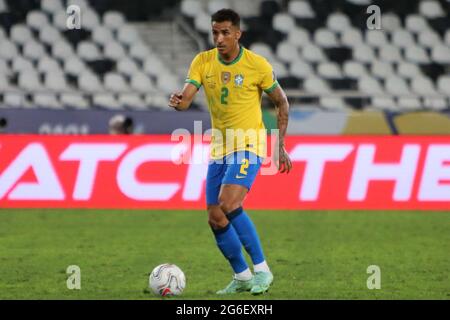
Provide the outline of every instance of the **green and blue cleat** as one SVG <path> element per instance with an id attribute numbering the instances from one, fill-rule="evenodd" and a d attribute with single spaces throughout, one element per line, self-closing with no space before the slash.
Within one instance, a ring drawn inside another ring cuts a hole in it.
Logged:
<path id="1" fill-rule="evenodd" d="M 256 272 L 253 278 L 254 283 L 251 289 L 251 294 L 256 295 L 262 294 L 268 291 L 273 281 L 273 274 L 270 272 Z"/>
<path id="2" fill-rule="evenodd" d="M 217 291 L 217 294 L 220 295 L 233 294 L 242 292 L 249 291 L 253 288 L 254 282 L 254 276 L 252 279 L 245 281 L 234 279 L 231 281 L 227 287 L 221 290 Z"/>

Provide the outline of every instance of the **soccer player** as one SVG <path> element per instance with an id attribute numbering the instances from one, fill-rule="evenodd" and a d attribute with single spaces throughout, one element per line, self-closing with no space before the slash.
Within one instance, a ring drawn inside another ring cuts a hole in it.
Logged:
<path id="1" fill-rule="evenodd" d="M 212 15 L 211 23 L 214 42 L 216 48 L 199 53 L 193 60 L 182 92 L 175 92 L 170 96 L 169 106 L 179 111 L 187 109 L 200 87 L 204 86 L 212 121 L 211 159 L 208 166 L 206 186 L 206 198 L 209 223 L 215 237 L 217 245 L 224 256 L 229 262 L 234 272 L 234 277 L 229 285 L 216 293 L 228 294 L 250 290 L 252 294 L 261 294 L 267 291 L 273 281 L 273 275 L 266 261 L 255 226 L 243 208 L 243 202 L 254 180 L 266 154 L 266 142 L 261 107 L 262 91 L 266 92 L 276 107 L 279 133 L 279 154 L 277 163 L 279 171 L 289 173 L 292 165 L 284 146 L 284 139 L 288 123 L 288 113 L 289 107 L 286 95 L 276 80 L 272 67 L 265 58 L 256 54 L 241 46 L 239 42 L 241 35 L 239 14 L 229 9 L 222 9 Z M 243 255 L 242 245 L 250 256 L 254 267 L 254 276 L 250 270 Z M 245 135 L 243 139 L 237 135 L 231 138 L 227 134 L 227 130 L 244 131 Z M 264 134 L 246 134 L 252 130 L 255 132 L 263 130 Z"/>

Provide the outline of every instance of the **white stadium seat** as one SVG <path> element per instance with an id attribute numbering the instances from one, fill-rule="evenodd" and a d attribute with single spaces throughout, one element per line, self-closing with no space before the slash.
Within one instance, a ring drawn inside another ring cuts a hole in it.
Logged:
<path id="1" fill-rule="evenodd" d="M 277 78 L 282 78 L 288 76 L 288 71 L 285 65 L 281 62 L 277 61 L 273 61 L 272 64 L 273 70 Z"/>
<path id="2" fill-rule="evenodd" d="M 450 64 L 450 47 L 441 44 L 434 46 L 432 49 L 431 56 L 433 60 L 434 61 L 443 64 Z"/>
<path id="3" fill-rule="evenodd" d="M 98 27 L 101 25 L 99 15 L 93 10 L 86 10 L 88 11 L 83 11 L 82 19 L 82 23 L 83 29 L 85 29 L 93 31 Z"/>
<path id="4" fill-rule="evenodd" d="M 125 57 L 126 56 L 126 52 L 124 48 L 119 42 L 114 41 L 106 44 L 103 51 L 103 55 L 107 58 L 109 58 L 113 60 L 119 60 Z"/>
<path id="5" fill-rule="evenodd" d="M 0 47 L 0 58 L 2 58 L 6 60 L 10 60 L 17 56 L 18 54 L 18 50 L 16 45 L 12 41 L 5 39 L 6 40 L 2 40 L 2 43 Z"/>
<path id="6" fill-rule="evenodd" d="M 75 55 L 74 51 L 72 47 L 68 42 L 64 41 L 57 41 L 59 42 L 55 42 L 52 46 L 52 54 L 53 56 L 62 60 L 65 60 L 74 55 Z"/>
<path id="7" fill-rule="evenodd" d="M 125 45 L 129 46 L 136 42 L 141 41 L 140 35 L 139 34 L 135 27 L 131 25 L 125 25 L 125 26 L 118 30 L 118 34 L 117 37 L 118 41 Z"/>
<path id="8" fill-rule="evenodd" d="M 392 97 L 380 96 L 375 96 L 370 100 L 372 100 L 372 104 L 374 108 L 384 110 L 399 111 L 399 109 L 395 101 Z"/>
<path id="9" fill-rule="evenodd" d="M 318 94 L 328 94 L 332 91 L 331 90 L 328 85 L 322 78 L 316 77 L 310 77 L 312 78 L 307 78 L 304 83 L 304 88 L 307 93 Z"/>
<path id="10" fill-rule="evenodd" d="M 144 100 L 138 95 L 131 93 L 123 93 L 119 95 L 119 103 L 120 105 L 131 109 L 138 110 L 146 110 L 148 109 L 146 104 Z"/>
<path id="11" fill-rule="evenodd" d="M 149 47 L 142 42 L 137 42 L 139 43 L 134 43 L 129 50 L 129 55 L 133 58 L 137 59 L 141 61 L 144 61 L 148 56 L 152 54 L 152 52 Z"/>
<path id="12" fill-rule="evenodd" d="M 130 77 L 139 71 L 140 68 L 138 66 L 135 61 L 128 57 L 124 57 L 117 62 L 117 71 L 122 74 L 126 76 Z"/>
<path id="13" fill-rule="evenodd" d="M 201 2 L 197 0 L 183 0 L 181 3 L 181 9 L 180 7 L 182 14 L 183 14 L 189 17 L 194 18 L 200 12 L 204 10 L 204 9 Z"/>
<path id="14" fill-rule="evenodd" d="M 296 0 L 292 0 L 294 1 L 289 1 L 288 6 L 288 12 L 294 16 L 294 17 L 301 18 L 314 18 L 315 14 L 310 5 L 308 1 Z"/>
<path id="15" fill-rule="evenodd" d="M 419 68 L 417 64 L 412 63 L 408 62 L 401 62 L 401 63 L 397 65 L 397 74 L 404 78 L 409 79 L 420 76 L 422 76 L 422 73 Z"/>
<path id="16" fill-rule="evenodd" d="M 86 70 L 86 66 L 84 62 L 77 56 L 72 56 L 64 61 L 64 69 L 67 74 L 77 76 L 81 74 Z"/>
<path id="17" fill-rule="evenodd" d="M 439 35 L 435 32 L 431 30 L 424 30 L 418 34 L 418 42 L 421 46 L 430 48 L 442 44 L 442 41 Z"/>
<path id="18" fill-rule="evenodd" d="M 180 86 L 180 85 L 179 81 L 172 75 L 166 73 L 159 76 L 157 82 L 158 88 L 163 91 L 162 92 L 166 94 L 170 94 L 173 90 L 173 88 L 176 88 Z"/>
<path id="19" fill-rule="evenodd" d="M 26 96 L 24 92 L 6 92 L 3 99 L 4 101 L 4 105 L 11 108 L 26 108 L 32 105 L 27 101 Z"/>
<path id="20" fill-rule="evenodd" d="M 32 92 L 42 91 L 43 87 L 42 88 L 41 82 L 39 76 L 36 72 L 25 71 L 21 71 L 21 73 L 19 73 L 18 80 L 18 86 L 27 91 Z"/>
<path id="21" fill-rule="evenodd" d="M 366 30 L 365 35 L 366 41 L 370 46 L 379 48 L 384 46 L 388 44 L 388 42 L 386 34 L 383 30 Z"/>
<path id="22" fill-rule="evenodd" d="M 331 30 L 335 32 L 339 32 L 341 33 L 350 28 L 351 28 L 351 22 L 347 15 L 337 12 L 338 13 L 333 13 L 328 16 L 327 21 L 327 27 Z"/>
<path id="23" fill-rule="evenodd" d="M 338 64 L 334 62 L 323 62 L 318 65 L 317 72 L 320 76 L 326 79 L 339 79 L 343 77 L 342 73 Z"/>
<path id="24" fill-rule="evenodd" d="M 313 44 L 309 44 L 304 47 L 301 49 L 302 56 L 306 61 L 311 62 L 319 62 L 326 61 L 326 58 L 321 48 Z"/>
<path id="25" fill-rule="evenodd" d="M 81 59 L 89 61 L 100 59 L 102 56 L 98 47 L 95 43 L 88 41 L 83 41 L 78 44 L 77 49 L 77 53 Z"/>
<path id="26" fill-rule="evenodd" d="M 30 60 L 27 59 L 22 56 L 18 55 L 12 61 L 12 70 L 15 72 L 20 72 L 24 71 L 26 72 L 31 71 L 35 71 L 33 64 Z"/>
<path id="27" fill-rule="evenodd" d="M 123 109 L 113 94 L 109 93 L 98 93 L 100 94 L 95 94 L 93 100 L 94 105 L 104 108 L 114 110 L 121 110 Z"/>
<path id="28" fill-rule="evenodd" d="M 38 71 L 44 73 L 53 72 L 51 71 L 58 72 L 56 71 L 62 72 L 61 68 L 58 62 L 53 58 L 47 55 L 45 55 L 38 61 L 37 68 Z"/>
<path id="29" fill-rule="evenodd" d="M 98 44 L 104 46 L 110 42 L 114 41 L 114 36 L 111 30 L 105 26 L 101 25 L 99 26 L 93 30 L 92 36 L 92 40 Z"/>
<path id="30" fill-rule="evenodd" d="M 62 93 L 60 98 L 61 102 L 64 106 L 73 108 L 78 109 L 89 109 L 90 105 L 86 99 L 85 99 L 81 93 L 74 93 L 76 92 L 71 93 L 67 92 L 69 93 Z"/>
<path id="31" fill-rule="evenodd" d="M 211 15 L 216 12 L 224 8 L 230 8 L 230 4 L 228 1 L 224 0 L 211 0 L 209 1 L 208 1 L 206 6 L 207 12 Z"/>
<path id="32" fill-rule="evenodd" d="M 394 13 L 392 12 L 383 13 L 385 12 L 382 13 L 382 29 L 389 32 L 392 32 L 396 30 L 401 29 L 402 25 L 400 18 Z"/>
<path id="33" fill-rule="evenodd" d="M 427 22 L 424 17 L 418 14 L 411 14 L 406 17 L 405 25 L 408 30 L 415 33 L 418 33 L 423 31 L 429 29 L 429 26 Z"/>
<path id="34" fill-rule="evenodd" d="M 345 111 L 345 110 L 348 106 L 344 103 L 343 99 L 338 97 L 320 97 L 320 105 L 327 109 L 331 111 Z"/>
<path id="35" fill-rule="evenodd" d="M 86 71 L 79 75 L 78 80 L 78 87 L 83 91 L 88 93 L 103 92 L 104 90 L 99 79 L 96 75 L 89 71 Z"/>
<path id="36" fill-rule="evenodd" d="M 61 41 L 61 36 L 62 38 L 60 31 L 52 25 L 45 25 L 40 29 L 39 33 L 39 37 L 42 42 L 46 44 L 51 45 L 59 41 Z"/>
<path id="37" fill-rule="evenodd" d="M 294 28 L 289 32 L 288 36 L 287 41 L 293 44 L 297 47 L 302 47 L 310 43 L 311 42 L 309 33 L 305 29 L 299 28 Z"/>
<path id="38" fill-rule="evenodd" d="M 68 87 L 64 74 L 57 72 L 51 72 L 46 74 L 44 83 L 46 87 L 50 90 L 58 92 L 68 90 Z"/>
<path id="39" fill-rule="evenodd" d="M 60 11 L 63 11 L 64 9 L 61 0 L 41 0 L 41 9 L 46 12 L 53 15 L 54 14 Z"/>
<path id="40" fill-rule="evenodd" d="M 250 47 L 249 49 L 255 53 L 260 55 L 264 57 L 270 61 L 273 60 L 274 56 L 274 54 L 270 46 L 265 43 L 261 42 L 254 42 Z"/>
<path id="41" fill-rule="evenodd" d="M 403 59 L 399 48 L 395 46 L 391 45 L 385 45 L 380 48 L 379 52 L 379 56 L 381 60 L 388 62 L 401 62 Z"/>
<path id="42" fill-rule="evenodd" d="M 314 71 L 309 63 L 307 63 L 304 61 L 299 59 L 290 64 L 290 71 L 291 75 L 292 75 L 299 78 L 306 78 L 310 77 L 314 75 Z"/>
<path id="43" fill-rule="evenodd" d="M 374 51 L 370 46 L 366 44 L 363 44 L 354 48 L 353 49 L 353 58 L 357 61 L 365 63 L 370 63 L 376 59 Z"/>
<path id="44" fill-rule="evenodd" d="M 139 72 L 135 74 L 134 74 L 131 79 L 131 88 L 136 91 L 140 93 L 147 93 L 151 91 L 155 90 L 155 88 L 152 82 L 148 76 L 145 73 Z"/>
<path id="45" fill-rule="evenodd" d="M 114 93 L 122 93 L 128 91 L 129 91 L 129 87 L 125 80 L 120 74 L 111 72 L 107 73 L 104 77 L 104 85 L 105 89 Z"/>
<path id="46" fill-rule="evenodd" d="M 450 97 L 450 76 L 448 75 L 443 75 L 445 76 L 440 76 L 437 81 L 437 86 L 440 93 L 445 95 L 448 97 Z"/>
<path id="47" fill-rule="evenodd" d="M 161 59 L 156 56 L 152 55 L 149 55 L 144 62 L 143 70 L 145 73 L 155 77 L 158 77 L 168 72 L 167 68 L 161 60 Z"/>
<path id="48" fill-rule="evenodd" d="M 384 95 L 384 91 L 380 84 L 375 78 L 368 76 L 362 76 L 362 77 L 358 79 L 358 87 L 361 92 L 371 95 L 376 95 L 374 96 L 380 95 Z"/>
<path id="49" fill-rule="evenodd" d="M 409 47 L 415 45 L 414 37 L 413 37 L 412 33 L 405 29 L 398 29 L 393 31 L 391 35 L 392 39 L 392 44 L 393 44 L 398 47 L 402 48 Z"/>
<path id="50" fill-rule="evenodd" d="M 411 81 L 411 88 L 414 93 L 417 94 L 425 96 L 430 96 L 435 95 L 438 93 L 437 92 L 432 81 L 428 78 L 422 76 L 420 77 L 412 78 Z"/>
<path id="51" fill-rule="evenodd" d="M 365 66 L 361 63 L 356 61 L 351 60 L 345 62 L 343 67 L 343 71 L 344 75 L 350 78 L 354 78 L 358 79 L 360 78 L 368 75 L 368 72 Z"/>
<path id="52" fill-rule="evenodd" d="M 27 58 L 28 58 L 34 61 L 38 60 L 42 57 L 46 55 L 45 49 L 41 43 L 33 40 L 26 43 L 23 48 L 23 55 Z"/>
<path id="53" fill-rule="evenodd" d="M 49 20 L 46 14 L 41 11 L 35 10 L 28 13 L 26 19 L 27 25 L 31 27 L 31 28 L 35 30 L 39 30 L 43 27 L 49 24 Z"/>
<path id="54" fill-rule="evenodd" d="M 385 79 L 385 88 L 386 92 L 387 92 L 394 95 L 408 95 L 412 94 L 405 80 L 398 76 L 394 75 Z"/>
<path id="55" fill-rule="evenodd" d="M 293 44 L 289 42 L 285 41 L 279 43 L 276 50 L 276 54 L 277 56 L 281 61 L 289 63 L 298 59 L 299 55 L 299 53 L 296 46 Z"/>
<path id="56" fill-rule="evenodd" d="M 341 41 L 343 45 L 350 47 L 356 47 L 361 45 L 364 44 L 364 41 L 362 33 L 359 29 L 354 28 L 350 28 L 346 30 L 341 34 Z"/>
<path id="57" fill-rule="evenodd" d="M 272 24 L 273 29 L 287 34 L 291 30 L 296 27 L 294 18 L 290 15 L 286 13 L 278 13 L 273 17 Z"/>
<path id="58" fill-rule="evenodd" d="M 201 12 L 199 12 L 196 16 L 194 22 L 196 29 L 201 32 L 210 34 L 211 24 L 211 16 L 205 12 L 203 11 Z"/>
<path id="59" fill-rule="evenodd" d="M 437 18 L 441 17 L 445 17 L 445 12 L 442 8 L 439 2 L 439 1 L 434 0 L 431 0 L 427 1 L 423 1 L 419 2 L 419 10 L 420 14 L 429 19 Z"/>
<path id="60" fill-rule="evenodd" d="M 33 38 L 32 34 L 29 28 L 24 24 L 15 24 L 11 29 L 10 33 L 10 37 L 12 41 L 18 44 L 24 45 L 25 44 Z"/>
<path id="61" fill-rule="evenodd" d="M 338 47 L 339 45 L 336 35 L 331 31 L 327 29 L 323 28 L 319 29 L 317 29 L 314 34 L 314 42 L 321 47 L 324 48 Z"/>
<path id="62" fill-rule="evenodd" d="M 371 68 L 371 72 L 375 77 L 384 79 L 390 76 L 395 72 L 391 63 L 377 60 L 372 63 Z"/>
<path id="63" fill-rule="evenodd" d="M 430 60 L 427 53 L 423 47 L 417 46 L 412 46 L 405 50 L 405 58 L 407 61 L 419 64 L 425 63 L 429 63 Z"/>
<path id="64" fill-rule="evenodd" d="M 125 23 L 125 19 L 123 14 L 119 12 L 113 11 L 109 11 L 104 14 L 103 19 L 103 24 L 107 27 L 113 30 L 118 30 L 122 27 L 123 27 Z"/>
<path id="65" fill-rule="evenodd" d="M 59 109 L 63 109 L 62 105 L 57 98 L 55 94 L 46 92 L 44 93 L 35 93 L 33 96 L 33 101 L 36 106 L 42 108 Z"/>

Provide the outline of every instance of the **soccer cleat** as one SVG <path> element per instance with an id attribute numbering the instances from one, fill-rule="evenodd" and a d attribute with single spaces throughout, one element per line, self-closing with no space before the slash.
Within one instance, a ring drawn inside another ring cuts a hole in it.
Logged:
<path id="1" fill-rule="evenodd" d="M 254 278 L 254 284 L 252 288 L 251 287 L 251 292 L 254 296 L 255 295 L 261 294 L 267 292 L 269 288 L 273 281 L 273 274 L 269 272 L 256 272 Z"/>
<path id="2" fill-rule="evenodd" d="M 227 287 L 221 290 L 217 291 L 217 294 L 220 295 L 232 294 L 246 291 L 250 291 L 252 288 L 254 283 L 253 281 L 254 277 L 252 279 L 245 281 L 234 279 L 229 283 Z"/>

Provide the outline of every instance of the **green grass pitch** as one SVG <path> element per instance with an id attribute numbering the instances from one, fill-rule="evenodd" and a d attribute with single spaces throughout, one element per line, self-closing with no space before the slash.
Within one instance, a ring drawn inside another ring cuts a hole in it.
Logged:
<path id="1" fill-rule="evenodd" d="M 147 292 L 148 274 L 159 263 L 172 262 L 181 267 L 187 278 L 187 286 L 182 296 L 169 299 L 221 299 L 214 293 L 232 279 L 231 269 L 217 248 L 204 211 L 156 211 L 80 210 L 23 210 L 1 209 L 0 214 L 0 299 L 160 299 Z M 256 225 L 269 263 L 275 276 L 274 284 L 268 293 L 256 298 L 245 292 L 225 299 L 450 299 L 450 212 L 375 211 L 251 211 L 249 213 Z M 68 265 L 78 265 L 81 270 L 81 290 L 69 290 L 66 285 Z M 381 270 L 381 289 L 368 290 L 368 265 L 378 265 Z"/>

